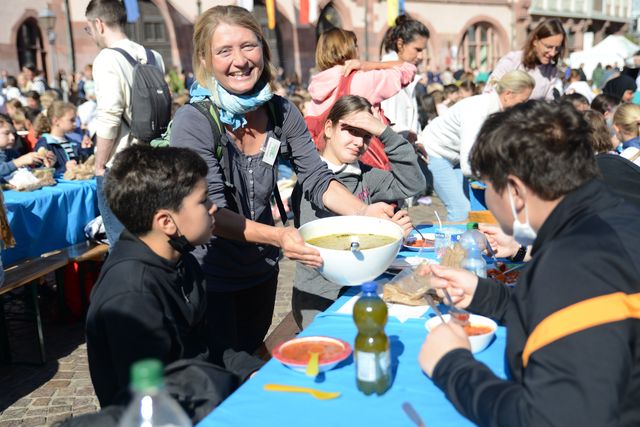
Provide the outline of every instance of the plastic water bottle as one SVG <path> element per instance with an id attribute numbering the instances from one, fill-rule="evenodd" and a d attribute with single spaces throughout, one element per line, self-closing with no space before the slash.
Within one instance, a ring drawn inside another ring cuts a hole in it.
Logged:
<path id="1" fill-rule="evenodd" d="M 476 229 L 477 227 L 477 223 L 471 222 L 467 224 L 467 229 L 460 237 L 459 241 L 464 250 L 468 250 L 468 248 L 472 246 L 476 246 L 480 251 L 484 250 L 486 245 L 486 239 L 483 233 Z"/>
<path id="2" fill-rule="evenodd" d="M 354 354 L 356 369 L 356 380 L 358 389 L 367 395 L 374 393 L 381 395 L 387 391 L 391 384 L 391 361 L 389 340 L 384 330 L 388 316 L 388 310 L 385 302 L 380 299 L 377 293 L 377 286 L 375 282 L 369 282 L 362 285 L 362 295 L 356 303 L 353 312 L 354 321 L 358 329 L 358 333 L 356 337 Z"/>
<path id="3" fill-rule="evenodd" d="M 461 264 L 461 267 L 477 275 L 478 277 L 485 278 L 487 277 L 487 265 L 478 248 L 476 245 L 472 245 L 466 249 L 466 254 Z"/>
<path id="4" fill-rule="evenodd" d="M 191 427 L 192 423 L 180 406 L 163 388 L 163 364 L 157 359 L 144 359 L 133 364 L 131 370 L 131 387 L 134 397 L 120 420 L 119 427 L 153 427 L 157 426 L 170 427 Z"/>

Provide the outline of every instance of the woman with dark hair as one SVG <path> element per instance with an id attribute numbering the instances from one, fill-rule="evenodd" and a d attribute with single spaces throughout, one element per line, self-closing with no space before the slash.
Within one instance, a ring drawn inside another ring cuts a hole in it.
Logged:
<path id="1" fill-rule="evenodd" d="M 394 61 L 398 60 L 415 64 L 417 67 L 426 57 L 429 32 L 424 24 L 405 15 L 401 15 L 396 18 L 395 26 L 388 29 L 384 37 L 381 48 L 383 61 Z M 394 96 L 382 102 L 382 107 L 385 114 L 393 124 L 393 129 L 411 142 L 415 142 L 421 130 L 419 122 L 417 101 L 415 95 L 415 88 L 421 78 L 417 75 L 413 81 Z"/>
<path id="2" fill-rule="evenodd" d="M 496 84 L 504 74 L 516 70 L 524 70 L 534 78 L 536 85 L 530 99 L 539 99 L 554 100 L 553 89 L 556 85 L 558 71 L 557 64 L 564 54 L 566 46 L 566 35 L 561 21 L 555 18 L 543 20 L 529 35 L 522 50 L 510 52 L 501 58 L 490 76 L 484 91 L 486 93 L 494 91 Z"/>

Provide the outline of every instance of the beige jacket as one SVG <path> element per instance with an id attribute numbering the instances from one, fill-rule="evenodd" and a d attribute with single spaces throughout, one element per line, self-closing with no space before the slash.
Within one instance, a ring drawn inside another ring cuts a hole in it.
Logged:
<path id="1" fill-rule="evenodd" d="M 102 49 L 93 62 L 93 72 L 97 105 L 95 121 L 96 125 L 96 133 L 99 137 L 107 139 L 116 139 L 108 158 L 107 167 L 111 166 L 114 155 L 136 141 L 129 138 L 129 126 L 126 124 L 131 122 L 131 90 L 133 78 L 133 68 L 122 54 L 112 49 Z M 124 49 L 133 57 L 146 63 L 146 54 L 143 46 L 130 40 L 126 39 L 117 42 L 112 46 Z M 164 74 L 164 65 L 162 57 L 158 52 L 152 51 L 156 59 L 156 63 L 160 65 Z"/>

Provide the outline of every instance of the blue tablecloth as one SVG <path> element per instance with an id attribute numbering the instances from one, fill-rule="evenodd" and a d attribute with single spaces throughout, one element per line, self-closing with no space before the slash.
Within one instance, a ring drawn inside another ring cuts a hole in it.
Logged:
<path id="1" fill-rule="evenodd" d="M 16 247 L 2 251 L 2 260 L 5 265 L 30 257 L 38 256 L 44 253 L 69 246 L 85 240 L 83 229 L 86 224 L 98 215 L 95 179 L 82 181 L 70 181 L 60 180 L 56 185 L 29 192 L 4 191 L 5 205 L 11 230 L 16 240 Z"/>
<path id="2" fill-rule="evenodd" d="M 421 370 L 417 361 L 418 353 L 427 333 L 424 325 L 425 319 L 434 315 L 429 310 L 423 319 L 409 319 L 404 324 L 395 318 L 390 318 L 385 330 L 391 341 L 392 367 L 394 374 L 394 381 L 390 390 L 382 396 L 366 396 L 357 390 L 354 361 L 351 357 L 334 369 L 323 374 L 315 380 L 286 367 L 274 359 L 269 362 L 252 378 L 200 423 L 199 427 L 264 425 L 269 426 L 383 426 L 414 426 L 401 409 L 402 402 L 410 402 L 429 427 L 469 426 L 474 425 L 460 415 L 442 393 Z M 336 313 L 337 309 L 360 290 L 355 287 L 333 304 L 331 308 L 317 317 L 300 336 L 325 335 L 340 338 L 353 344 L 357 330 L 350 315 Z M 498 375 L 505 378 L 504 365 L 506 328 L 499 328 L 494 341 L 487 349 L 476 355 L 477 359 L 485 363 Z M 335 400 L 320 401 L 306 394 L 271 392 L 264 391 L 263 386 L 268 383 L 276 383 L 312 387 L 327 391 L 338 391 L 343 394 Z M 416 252 L 401 252 L 401 256 L 415 256 Z M 432 257 L 432 252 L 424 252 L 420 255 Z"/>

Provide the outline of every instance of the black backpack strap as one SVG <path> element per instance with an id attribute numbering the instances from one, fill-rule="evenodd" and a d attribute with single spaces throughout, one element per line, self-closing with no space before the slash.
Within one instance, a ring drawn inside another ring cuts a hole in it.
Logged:
<path id="1" fill-rule="evenodd" d="M 233 182 L 233 176 L 229 151 L 228 148 L 229 141 L 226 133 L 219 120 L 217 111 L 211 100 L 203 100 L 205 101 L 194 102 L 190 104 L 208 119 L 213 135 L 214 155 L 221 165 L 224 182 L 224 190 L 226 199 L 230 209 L 235 211 L 244 216 L 245 214 L 243 207 L 238 195 L 237 189 Z"/>
<path id="2" fill-rule="evenodd" d="M 274 129 L 273 131 L 276 138 L 281 142 L 279 155 L 283 158 L 290 161 L 291 165 L 295 165 L 292 160 L 291 152 L 288 141 L 282 130 L 284 119 L 282 108 L 275 105 L 275 96 L 269 100 L 267 104 L 270 115 L 274 125 Z M 276 204 L 280 214 L 282 223 L 286 226 L 287 222 L 287 213 L 282 200 L 277 184 L 273 191 Z"/>
<path id="3" fill-rule="evenodd" d="M 121 48 L 109 48 L 111 49 L 118 52 L 122 54 L 133 67 L 135 67 L 139 62 L 128 53 L 128 52 Z"/>
<path id="4" fill-rule="evenodd" d="M 145 48 L 145 50 L 147 58 L 147 64 L 155 66 L 157 65 L 156 61 L 155 56 L 151 50 Z"/>

